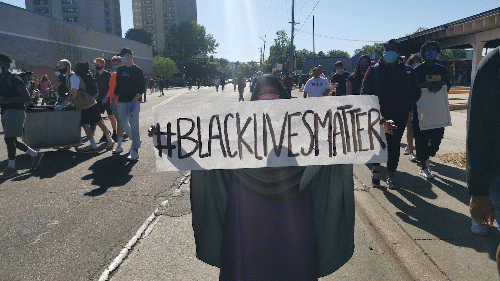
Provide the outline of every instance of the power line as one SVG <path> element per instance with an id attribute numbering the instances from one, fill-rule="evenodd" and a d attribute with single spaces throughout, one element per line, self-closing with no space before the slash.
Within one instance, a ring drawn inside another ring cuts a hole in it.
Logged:
<path id="1" fill-rule="evenodd" d="M 297 31 L 297 32 L 301 31 L 299 30 L 304 26 L 308 19 L 311 15 L 319 3 L 321 1 L 319 0 L 317 2 L 308 16 L 302 25 Z"/>
<path id="2" fill-rule="evenodd" d="M 363 42 L 378 43 L 382 43 L 386 41 L 380 41 L 364 40 L 354 39 L 342 38 L 338 38 L 324 35 L 314 34 L 316 36 L 333 39 L 337 40 L 350 41 Z M 300 31 L 300 29 L 296 31 L 301 33 L 313 35 L 313 33 L 302 31 Z"/>

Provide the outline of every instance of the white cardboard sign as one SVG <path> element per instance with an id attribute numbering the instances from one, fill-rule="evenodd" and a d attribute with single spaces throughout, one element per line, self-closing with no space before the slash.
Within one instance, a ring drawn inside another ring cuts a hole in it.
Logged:
<path id="1" fill-rule="evenodd" d="M 383 127 L 378 123 L 381 117 L 378 98 L 374 96 L 342 96 L 302 99 L 249 101 L 237 103 L 220 103 L 196 105 L 174 106 L 160 105 L 154 108 L 154 115 L 157 132 L 153 137 L 155 149 L 157 170 L 174 171 L 294 166 L 367 163 L 381 163 L 387 161 L 386 141 Z"/>
<path id="2" fill-rule="evenodd" d="M 451 126 L 451 115 L 449 105 L 447 86 L 445 84 L 440 91 L 435 92 L 431 92 L 426 88 L 422 88 L 422 92 L 421 97 L 417 103 L 417 110 L 419 121 L 419 126 L 420 130 L 426 130 L 438 128 L 442 128 L 447 126 Z"/>

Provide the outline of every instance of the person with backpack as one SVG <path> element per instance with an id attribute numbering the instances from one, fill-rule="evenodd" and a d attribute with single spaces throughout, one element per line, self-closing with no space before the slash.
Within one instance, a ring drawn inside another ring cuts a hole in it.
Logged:
<path id="1" fill-rule="evenodd" d="M 59 111 L 71 103 L 79 110 L 81 110 L 81 125 L 83 128 L 90 143 L 90 145 L 80 150 L 82 153 L 93 153 L 98 151 L 98 148 L 94 139 L 94 134 L 89 126 L 95 122 L 103 132 L 106 137 L 107 141 L 106 149 L 111 150 L 114 145 L 110 132 L 105 125 L 101 117 L 98 109 L 96 100 L 93 98 L 97 93 L 97 86 L 93 77 L 89 69 L 88 63 L 78 63 L 75 67 L 75 72 L 71 72 L 71 64 L 68 60 L 64 59 L 58 62 L 59 72 L 66 77 L 67 88 L 70 89 L 68 98 L 55 108 Z"/>
<path id="2" fill-rule="evenodd" d="M 136 160 L 139 158 L 138 149 L 140 148 L 141 144 L 139 129 L 139 125 L 140 103 L 137 102 L 141 97 L 144 87 L 144 74 L 141 68 L 136 65 L 133 60 L 133 54 L 131 50 L 127 48 L 123 48 L 119 54 L 124 65 L 117 68 L 117 70 L 115 94 L 118 95 L 118 99 L 117 118 L 121 127 L 132 140 L 132 144 L 129 153 L 128 160 Z"/>
<path id="3" fill-rule="evenodd" d="M 399 162 L 400 154 L 400 144 L 407 122 L 409 111 L 416 103 L 420 98 L 421 92 L 420 88 L 417 84 L 417 78 L 414 70 L 410 67 L 406 66 L 403 60 L 399 55 L 399 44 L 396 40 L 393 39 L 383 44 L 384 54 L 374 66 L 370 66 L 365 74 L 360 93 L 362 95 L 376 95 L 379 99 L 381 116 L 382 120 L 392 120 L 396 127 L 395 130 L 386 133 L 388 157 L 387 168 L 387 184 L 390 189 L 394 189 L 398 188 L 395 179 L 395 174 Z M 380 185 L 380 164 L 373 164 L 372 175 L 372 183 L 375 187 Z"/>
<path id="4" fill-rule="evenodd" d="M 25 117 L 25 110 L 24 103 L 29 101 L 30 97 L 28 91 L 25 86 L 23 79 L 18 76 L 11 73 L 9 69 L 12 62 L 11 58 L 5 54 L 0 54 L 0 95 L 1 121 L 3 129 L 4 139 L 7 147 L 8 157 L 8 166 L 0 176 L 2 178 L 9 178 L 18 175 L 15 162 L 16 158 L 16 148 L 31 156 L 31 169 L 36 169 L 40 163 L 44 154 L 40 152 L 37 152 L 22 142 L 17 139 L 22 136 Z"/>
<path id="5" fill-rule="evenodd" d="M 105 60 L 99 56 L 98 58 L 94 59 L 96 69 L 95 80 L 97 84 L 98 94 L 95 98 L 97 99 L 98 103 L 97 103 L 99 110 L 100 114 L 107 113 L 110 122 L 113 130 L 112 138 L 116 143 L 117 139 L 117 123 L 115 119 L 112 111 L 110 107 L 109 100 L 105 103 L 102 102 L 105 98 L 108 93 L 110 81 L 111 73 L 104 69 L 105 64 Z M 98 142 L 106 142 L 107 140 L 104 134 Z"/>

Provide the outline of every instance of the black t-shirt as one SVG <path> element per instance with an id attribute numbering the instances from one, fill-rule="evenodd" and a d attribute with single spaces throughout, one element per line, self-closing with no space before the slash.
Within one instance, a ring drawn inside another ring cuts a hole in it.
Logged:
<path id="1" fill-rule="evenodd" d="M 24 86 L 24 83 L 22 79 L 18 76 L 13 75 L 9 74 L 11 76 L 6 76 L 4 79 L 0 80 L 0 95 L 1 97 L 10 98 L 19 96 L 19 94 L 16 90 L 16 88 L 20 86 Z M 5 104 L 1 104 L 2 113 L 7 109 L 24 109 L 24 103 L 9 103 Z M 10 87 L 8 81 L 10 78 Z"/>
<path id="2" fill-rule="evenodd" d="M 95 80 L 97 85 L 98 91 L 98 99 L 101 99 L 105 97 L 109 90 L 109 83 L 111 75 L 108 71 L 105 70 L 101 75 L 99 72 L 96 72 L 95 76 Z"/>
<path id="3" fill-rule="evenodd" d="M 142 94 L 144 90 L 144 77 L 143 72 L 141 68 L 135 65 L 128 67 L 125 64 L 117 69 L 116 83 L 115 94 L 119 96 L 118 99 L 119 102 L 131 102 L 136 94 Z"/>
<path id="4" fill-rule="evenodd" d="M 360 92 L 363 78 L 365 77 L 361 75 L 355 76 L 353 72 L 353 74 L 349 75 L 347 79 L 348 82 L 349 80 L 352 84 L 351 88 L 352 90 L 352 95 L 360 95 Z"/>
<path id="5" fill-rule="evenodd" d="M 417 84 L 421 84 L 427 81 L 432 82 L 436 82 L 441 81 L 445 82 L 449 90 L 451 85 L 447 69 L 443 66 L 437 63 L 432 65 L 426 63 L 422 63 L 414 69 L 417 76 Z"/>
<path id="6" fill-rule="evenodd" d="M 341 74 L 336 73 L 332 76 L 331 81 L 332 84 L 339 83 L 339 85 L 336 89 L 336 96 L 342 96 L 346 95 L 346 83 L 347 79 L 350 74 L 349 72 L 343 72 L 345 73 Z"/>

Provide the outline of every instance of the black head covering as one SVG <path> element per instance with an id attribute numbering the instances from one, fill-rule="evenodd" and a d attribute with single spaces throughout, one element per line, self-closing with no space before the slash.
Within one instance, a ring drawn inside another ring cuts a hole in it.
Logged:
<path id="1" fill-rule="evenodd" d="M 261 89 L 265 86 L 270 85 L 275 87 L 279 92 L 279 99 L 290 99 L 291 97 L 285 89 L 281 82 L 280 81 L 275 75 L 271 74 L 267 74 L 260 76 L 257 81 L 250 101 L 254 101 L 259 100 L 259 93 Z"/>

